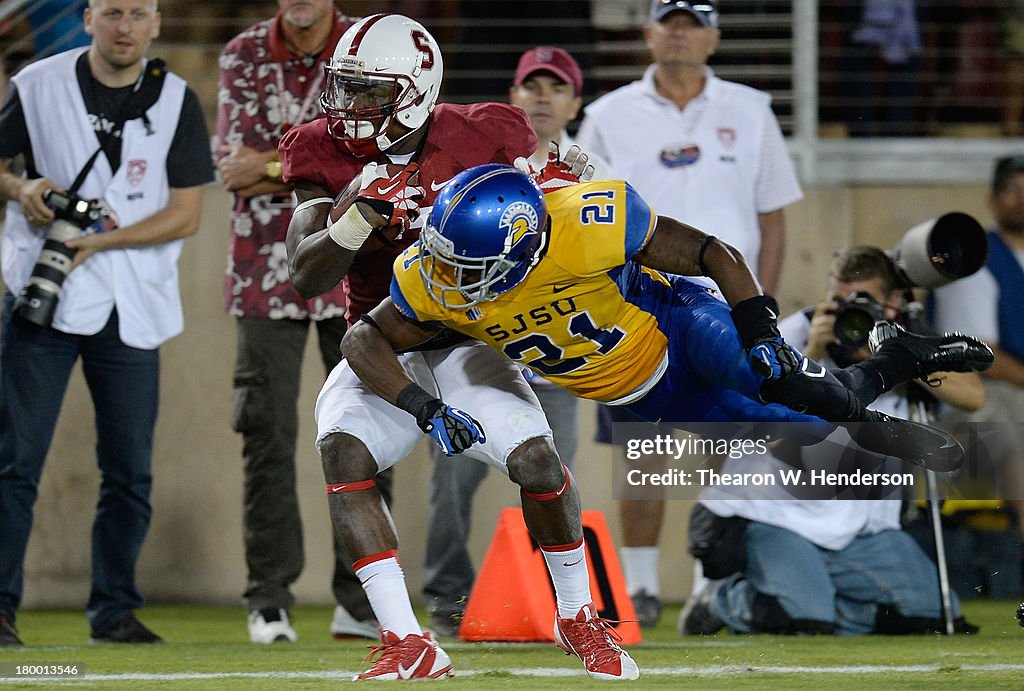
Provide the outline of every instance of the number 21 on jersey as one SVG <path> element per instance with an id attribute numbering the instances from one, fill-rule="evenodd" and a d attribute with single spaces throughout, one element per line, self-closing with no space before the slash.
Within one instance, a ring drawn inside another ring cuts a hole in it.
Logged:
<path id="1" fill-rule="evenodd" d="M 588 202 L 593 199 L 607 199 L 606 203 L 596 202 L 584 204 L 580 208 L 580 221 L 582 225 L 599 224 L 615 224 L 615 208 L 614 201 L 616 193 L 612 190 L 585 192 L 580 198 Z"/>

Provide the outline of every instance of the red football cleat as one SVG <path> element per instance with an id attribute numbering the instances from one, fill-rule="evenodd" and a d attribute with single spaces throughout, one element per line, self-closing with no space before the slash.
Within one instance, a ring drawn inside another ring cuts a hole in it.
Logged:
<path id="1" fill-rule="evenodd" d="M 555 643 L 567 654 L 574 654 L 582 660 L 589 676 L 598 679 L 613 679 L 634 680 L 639 678 L 639 668 L 630 655 L 619 647 L 617 643 L 621 638 L 606 620 L 599 618 L 592 603 L 583 607 L 575 618 L 556 618 L 554 629 Z"/>
<path id="2" fill-rule="evenodd" d="M 434 679 L 450 675 L 452 668 L 450 657 L 434 640 L 430 633 L 408 635 L 402 639 L 392 632 L 384 630 L 381 635 L 381 645 L 373 648 L 368 658 L 379 655 L 368 670 L 356 676 L 354 680 L 387 680 Z"/>

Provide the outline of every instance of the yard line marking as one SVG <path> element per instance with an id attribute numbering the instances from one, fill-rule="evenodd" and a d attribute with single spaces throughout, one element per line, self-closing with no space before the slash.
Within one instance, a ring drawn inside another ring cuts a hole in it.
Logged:
<path id="1" fill-rule="evenodd" d="M 700 640 L 692 641 L 671 641 L 657 642 L 645 641 L 642 645 L 643 650 L 667 649 L 720 648 L 734 648 L 749 647 L 753 645 L 754 641 Z M 553 642 L 540 642 L 534 643 L 524 642 L 502 641 L 486 642 L 488 641 L 470 642 L 452 641 L 454 642 L 445 642 L 443 646 L 445 650 L 461 650 L 470 651 L 479 650 L 481 646 L 502 648 L 503 647 L 519 650 L 532 650 L 549 649 L 553 647 Z"/>
<path id="2" fill-rule="evenodd" d="M 643 676 L 715 676 L 761 674 L 836 674 L 843 675 L 935 672 L 955 670 L 973 672 L 1024 672 L 1024 664 L 996 664 L 982 665 L 945 665 L 935 664 L 890 666 L 882 665 L 856 665 L 825 667 L 797 666 L 725 665 L 694 667 L 663 667 L 641 669 Z M 139 673 L 105 674 L 87 674 L 73 678 L 40 677 L 0 678 L 0 684 L 7 682 L 37 682 L 51 684 L 58 681 L 63 684 L 127 681 L 198 681 L 234 678 L 335 680 L 353 678 L 355 671 L 334 670 L 303 672 L 226 672 L 214 673 L 186 672 L 161 674 Z M 455 670 L 455 676 L 460 677 L 501 672 L 514 676 L 537 677 L 585 677 L 585 670 L 573 668 L 496 668 L 485 670 Z"/>

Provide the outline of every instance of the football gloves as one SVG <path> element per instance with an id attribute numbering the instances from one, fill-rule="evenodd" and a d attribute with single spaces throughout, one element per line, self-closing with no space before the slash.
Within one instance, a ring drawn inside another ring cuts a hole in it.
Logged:
<path id="1" fill-rule="evenodd" d="M 538 171 L 533 170 L 529 160 L 523 157 L 517 158 L 514 162 L 515 167 L 521 171 L 531 176 L 545 194 L 564 187 L 591 180 L 594 174 L 594 166 L 588 163 L 588 155 L 581 150 L 576 144 L 569 148 L 564 157 L 560 158 L 558 144 L 553 141 L 549 141 L 547 163 Z"/>
<path id="2" fill-rule="evenodd" d="M 780 337 L 758 342 L 748 353 L 751 366 L 754 371 L 767 379 L 780 381 L 799 371 L 803 356 Z"/>
<path id="3" fill-rule="evenodd" d="M 402 230 L 398 237 L 410 228 L 419 215 L 419 206 L 425 195 L 424 188 L 415 184 L 419 170 L 417 164 L 411 162 L 393 175 L 389 175 L 386 164 L 369 163 L 362 170 L 362 186 L 356 201 L 364 202 L 387 219 L 385 227 L 400 225 Z"/>
<path id="4" fill-rule="evenodd" d="M 748 355 L 749 363 L 754 371 L 768 380 L 781 381 L 799 371 L 803 357 L 799 352 L 783 340 L 777 326 L 778 306 L 775 300 L 769 296 L 762 295 L 745 300 L 732 307 L 731 315 L 742 344 Z"/>
<path id="5" fill-rule="evenodd" d="M 413 415 L 419 427 L 439 446 L 446 456 L 453 456 L 463 452 L 477 442 L 485 442 L 486 438 L 481 425 L 472 416 L 461 410 L 447 405 L 415 383 L 410 383 L 396 397 L 395 405 Z"/>
<path id="6" fill-rule="evenodd" d="M 480 423 L 467 413 L 444 403 L 438 399 L 434 399 L 422 407 L 416 416 L 418 426 L 439 446 L 446 456 L 453 456 L 463 452 L 478 442 L 485 442 L 486 438 Z"/>

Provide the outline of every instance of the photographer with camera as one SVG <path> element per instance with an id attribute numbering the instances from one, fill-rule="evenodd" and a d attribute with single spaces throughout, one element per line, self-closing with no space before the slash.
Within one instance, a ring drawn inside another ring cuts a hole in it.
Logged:
<path id="1" fill-rule="evenodd" d="M 709 635 L 726 626 L 734 632 L 798 634 L 923 633 L 942 630 L 942 613 L 936 566 L 900 527 L 900 487 L 830 487 L 825 497 L 803 487 L 749 487 L 705 488 L 691 518 L 691 553 L 701 558 L 705 574 L 712 579 L 697 589 L 680 614 L 679 633 Z M 918 310 L 890 256 L 876 247 L 858 246 L 843 250 L 832 262 L 827 279 L 828 289 L 824 301 L 779 322 L 784 339 L 826 366 L 846 366 L 869 358 L 868 333 L 877 320 L 894 321 L 913 331 L 922 329 L 916 318 Z M 888 472 L 889 465 L 842 448 L 845 432 L 839 431 L 822 444 L 798 449 L 780 447 L 770 454 L 727 460 L 721 473 L 777 472 L 784 467 L 846 469 L 853 467 L 871 472 Z M 984 405 L 985 393 L 977 373 L 943 373 L 929 377 L 930 386 L 918 379 L 906 386 L 925 386 L 937 397 L 955 406 L 974 411 Z M 907 396 L 899 390 L 880 396 L 871 407 L 896 416 L 907 417 Z M 971 628 L 960 619 L 956 627 L 961 632 Z M 960 614 L 954 597 L 954 617 Z"/>
<path id="2" fill-rule="evenodd" d="M 207 131 L 198 100 L 183 80 L 143 56 L 161 26 L 156 0 L 90 0 L 83 22 L 92 43 L 34 63 L 15 76 L 0 115 L 0 195 L 9 200 L 2 242 L 2 266 L 5 288 L 0 366 L 0 646 L 21 646 L 13 624 L 23 591 L 24 561 L 38 485 L 73 366 L 79 357 L 96 413 L 96 454 L 102 478 L 92 535 L 92 586 L 87 608 L 93 642 L 158 643 L 162 640 L 134 617 L 143 600 L 135 585 L 135 565 L 150 522 L 151 453 L 159 396 L 159 346 L 184 328 L 176 266 L 184 238 L 198 231 L 203 185 L 213 179 Z M 24 155 L 26 176 L 12 174 L 9 160 Z"/>

